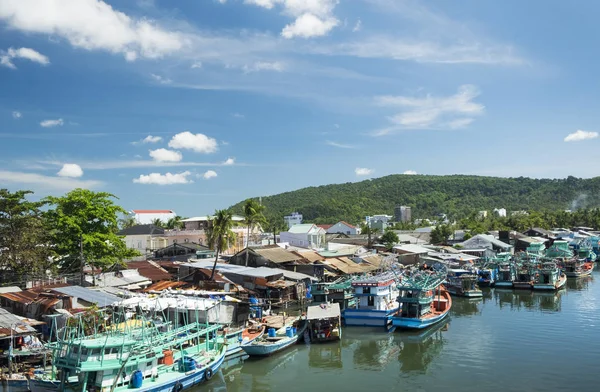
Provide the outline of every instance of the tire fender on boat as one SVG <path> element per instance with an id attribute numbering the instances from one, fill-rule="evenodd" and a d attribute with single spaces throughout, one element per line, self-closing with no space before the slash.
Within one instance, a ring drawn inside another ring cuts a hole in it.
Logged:
<path id="1" fill-rule="evenodd" d="M 183 386 L 181 382 L 177 381 L 174 386 L 172 390 L 172 392 L 179 392 L 183 390 Z"/>
<path id="2" fill-rule="evenodd" d="M 212 377 L 213 373 L 211 368 L 207 368 L 205 372 L 205 378 L 206 380 L 210 380 Z"/>

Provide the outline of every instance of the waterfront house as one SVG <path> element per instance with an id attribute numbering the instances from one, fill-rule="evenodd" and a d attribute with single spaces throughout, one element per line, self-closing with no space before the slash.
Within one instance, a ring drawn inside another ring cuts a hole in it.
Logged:
<path id="1" fill-rule="evenodd" d="M 419 245 L 411 244 L 403 244 L 401 245 L 397 245 L 393 247 L 392 252 L 399 255 L 399 262 L 404 265 L 419 264 L 420 260 L 432 250 Z"/>
<path id="2" fill-rule="evenodd" d="M 117 234 L 124 237 L 123 240 L 125 243 L 127 248 L 134 249 L 143 254 L 162 248 L 168 245 L 168 240 L 164 235 L 165 230 L 163 228 L 150 224 L 144 224 L 142 225 L 137 225 L 121 230 Z"/>
<path id="3" fill-rule="evenodd" d="M 208 247 L 197 243 L 189 242 L 187 243 L 175 243 L 155 251 L 153 259 L 163 261 L 163 260 L 174 261 L 187 261 L 191 258 L 208 259 L 214 259 L 216 253 Z"/>
<path id="4" fill-rule="evenodd" d="M 491 235 L 483 234 L 478 234 L 460 244 L 463 249 L 486 249 L 490 250 L 494 252 L 508 252 L 513 253 L 513 246 L 495 238 Z"/>
<path id="5" fill-rule="evenodd" d="M 360 234 L 360 228 L 359 228 L 344 221 L 341 221 L 326 229 L 327 233 L 333 234 L 336 233 L 343 233 L 347 235 L 355 235 Z"/>
<path id="6" fill-rule="evenodd" d="M 288 232 L 280 232 L 280 239 L 282 243 L 287 243 L 292 246 L 304 248 L 317 249 L 323 248 L 325 245 L 325 238 L 326 232 L 321 228 L 313 224 L 298 224 L 289 228 Z"/>
<path id="7" fill-rule="evenodd" d="M 542 237 L 551 240 L 553 240 L 557 238 L 555 234 L 552 231 L 537 227 L 533 227 L 522 233 L 525 235 L 531 237 Z"/>
<path id="8" fill-rule="evenodd" d="M 255 247 L 244 249 L 234 255 L 229 259 L 229 263 L 232 264 L 245 266 L 246 260 L 246 254 L 248 254 L 248 267 L 260 267 L 264 266 L 274 268 L 278 268 L 284 265 L 291 265 L 305 260 L 304 258 L 295 253 L 291 252 L 276 245 L 269 245 L 271 246 L 259 247 Z"/>

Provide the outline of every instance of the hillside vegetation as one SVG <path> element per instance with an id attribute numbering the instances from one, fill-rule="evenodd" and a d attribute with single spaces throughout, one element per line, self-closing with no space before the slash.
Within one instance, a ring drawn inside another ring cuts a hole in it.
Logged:
<path id="1" fill-rule="evenodd" d="M 393 215 L 394 206 L 398 204 L 412 207 L 412 218 L 428 218 L 444 212 L 451 218 L 460 218 L 480 210 L 492 210 L 496 208 L 505 208 L 509 211 L 524 210 L 544 211 L 600 207 L 600 177 L 589 179 L 582 179 L 570 176 L 565 179 L 504 178 L 460 175 L 443 176 L 421 175 L 392 175 L 360 182 L 310 187 L 261 198 L 266 208 L 265 214 L 270 221 L 277 220 L 294 211 L 299 211 L 307 222 L 322 223 L 333 223 L 343 220 L 354 223 L 364 220 L 366 215 L 383 214 Z M 230 208 L 237 213 L 241 212 L 243 201 Z"/>

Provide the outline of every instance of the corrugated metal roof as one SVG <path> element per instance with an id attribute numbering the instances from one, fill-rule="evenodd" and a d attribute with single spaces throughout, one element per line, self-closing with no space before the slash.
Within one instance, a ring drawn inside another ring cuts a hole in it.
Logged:
<path id="1" fill-rule="evenodd" d="M 0 294 L 3 293 L 10 293 L 23 291 L 18 287 L 16 286 L 6 286 L 4 287 L 0 287 Z"/>
<path id="2" fill-rule="evenodd" d="M 11 335 L 11 329 L 15 334 L 31 333 L 35 333 L 36 331 L 34 328 L 21 321 L 17 316 L 7 311 L 6 309 L 0 308 L 0 337 L 5 337 Z"/>
<path id="3" fill-rule="evenodd" d="M 339 303 L 328 303 L 324 304 L 315 306 L 309 306 L 307 310 L 307 317 L 306 315 L 307 320 L 313 320 L 333 318 L 339 318 L 341 313 L 340 310 Z"/>
<path id="4" fill-rule="evenodd" d="M 274 263 L 280 264 L 281 263 L 297 261 L 303 259 L 298 255 L 281 248 L 277 246 L 269 248 L 263 248 L 251 249 L 255 252 L 261 256 Z"/>
<path id="5" fill-rule="evenodd" d="M 295 251 L 297 252 L 293 252 L 298 255 L 311 262 L 314 262 L 323 260 L 324 258 L 316 252 L 312 251 L 303 252 Z"/>
<path id="6" fill-rule="evenodd" d="M 171 275 L 157 264 L 153 262 L 149 261 L 134 261 L 126 263 L 129 268 L 137 269 L 140 275 L 149 279 L 154 282 L 158 281 L 169 280 L 171 279 Z"/>
<path id="7" fill-rule="evenodd" d="M 2 297 L 12 301 L 24 304 L 27 304 L 33 302 L 38 296 L 38 294 L 30 291 L 20 291 L 22 292 L 17 292 L 0 294 L 0 297 Z"/>
<path id="8" fill-rule="evenodd" d="M 179 282 L 173 281 L 160 281 L 162 282 L 157 282 L 148 287 L 144 290 L 145 292 L 154 291 L 162 291 L 168 289 L 178 288 L 186 285 L 189 283 L 180 281 Z"/>
<path id="9" fill-rule="evenodd" d="M 79 298 L 87 302 L 94 303 L 100 306 L 109 306 L 122 300 L 115 295 L 104 292 L 89 289 L 84 287 L 78 286 L 71 286 L 67 287 L 56 288 L 52 290 L 74 297 Z"/>

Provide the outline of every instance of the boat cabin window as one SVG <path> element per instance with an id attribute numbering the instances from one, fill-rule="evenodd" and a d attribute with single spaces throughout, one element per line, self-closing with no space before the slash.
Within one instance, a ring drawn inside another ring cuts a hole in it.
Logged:
<path id="1" fill-rule="evenodd" d="M 375 298 L 374 296 L 369 296 L 368 299 L 368 306 L 374 306 Z"/>

